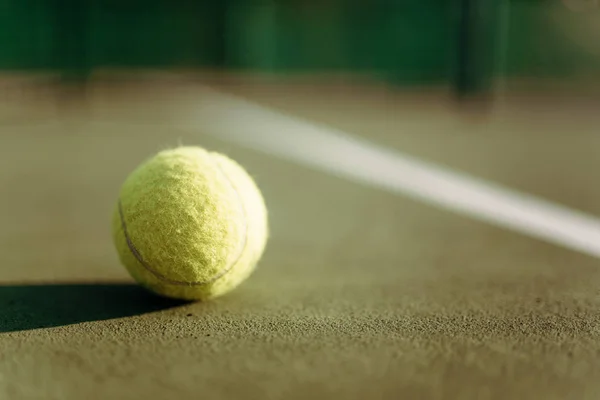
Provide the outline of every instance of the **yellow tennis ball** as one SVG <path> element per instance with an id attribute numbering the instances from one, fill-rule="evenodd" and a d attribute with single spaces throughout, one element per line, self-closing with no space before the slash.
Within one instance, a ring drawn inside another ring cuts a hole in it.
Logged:
<path id="1" fill-rule="evenodd" d="M 267 213 L 263 198 L 254 181 L 241 166 L 226 156 L 197 147 L 180 147 L 175 149 L 162 151 L 142 164 L 129 175 L 122 186 L 113 218 L 113 238 L 120 259 L 134 279 L 143 286 L 162 296 L 188 300 L 203 300 L 223 295 L 237 286 L 251 274 L 264 251 L 268 234 Z"/>

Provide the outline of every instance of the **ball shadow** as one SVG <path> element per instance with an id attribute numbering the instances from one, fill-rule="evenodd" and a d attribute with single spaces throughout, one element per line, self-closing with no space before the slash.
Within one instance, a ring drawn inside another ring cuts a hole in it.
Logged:
<path id="1" fill-rule="evenodd" d="M 0 333 L 61 326 L 85 322 L 104 320 L 131 316 L 168 309 L 186 304 L 186 302 L 168 299 L 157 296 L 134 284 L 50 284 L 28 285 L 0 285 Z"/>

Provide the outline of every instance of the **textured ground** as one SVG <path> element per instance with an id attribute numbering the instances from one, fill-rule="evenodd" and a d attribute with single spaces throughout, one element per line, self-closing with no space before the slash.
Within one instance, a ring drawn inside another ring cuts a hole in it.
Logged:
<path id="1" fill-rule="evenodd" d="M 247 150 L 202 133 L 180 132 L 169 124 L 183 104 L 177 98 L 179 90 L 193 91 L 193 85 L 137 84 L 127 87 L 117 82 L 96 84 L 84 101 L 68 98 L 59 101 L 51 91 L 34 94 L 14 89 L 0 101 L 0 398 L 7 399 L 273 399 L 400 399 L 597 399 L 600 395 L 600 266 L 598 260 L 398 196 Z M 322 122 L 361 136 L 365 139 L 600 216 L 598 108 L 593 99 L 543 93 L 515 96 L 491 115 L 476 109 L 461 110 L 441 100 L 435 92 L 393 93 L 381 87 L 293 83 L 262 84 L 218 81 L 215 87 L 311 120 Z M 158 299 L 135 286 L 117 261 L 110 238 L 110 217 L 120 183 L 131 169 L 154 151 L 180 143 L 201 145 L 228 153 L 247 167 L 262 188 L 270 210 L 272 239 L 258 270 L 238 291 L 211 303 L 182 304 Z"/>

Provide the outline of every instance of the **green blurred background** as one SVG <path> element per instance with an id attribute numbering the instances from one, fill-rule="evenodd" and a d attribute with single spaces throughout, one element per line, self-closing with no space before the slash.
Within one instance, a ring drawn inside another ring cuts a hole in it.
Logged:
<path id="1" fill-rule="evenodd" d="M 229 0 L 225 1 L 179 0 L 0 0 L 0 69 L 7 71 L 61 71 L 65 77 L 84 78 L 96 68 L 147 68 L 232 70 L 284 74 L 320 71 L 368 74 L 398 85 L 452 83 L 462 91 L 486 89 L 494 77 L 567 77 L 599 70 L 598 54 L 574 40 L 555 15 L 566 16 L 561 20 L 576 24 L 581 15 L 568 11 L 561 1 L 525 0 L 381 0 L 359 1 L 337 0 Z"/>

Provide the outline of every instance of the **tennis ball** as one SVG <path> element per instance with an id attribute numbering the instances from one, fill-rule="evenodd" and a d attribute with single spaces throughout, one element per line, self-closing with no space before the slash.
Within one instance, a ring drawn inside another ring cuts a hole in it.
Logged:
<path id="1" fill-rule="evenodd" d="M 188 300 L 205 300 L 225 294 L 236 287 L 251 274 L 264 251 L 268 234 L 267 212 L 262 195 L 253 180 L 239 164 L 224 155 L 208 151 L 199 147 L 180 147 L 160 152 L 136 168 L 123 183 L 112 221 L 113 238 L 120 260 L 134 279 L 149 290 L 166 297 Z"/>

